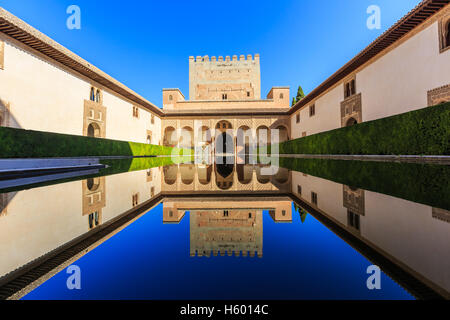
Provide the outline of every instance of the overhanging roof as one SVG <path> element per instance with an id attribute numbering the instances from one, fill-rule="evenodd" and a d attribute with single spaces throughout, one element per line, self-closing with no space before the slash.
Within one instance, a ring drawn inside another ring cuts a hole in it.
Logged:
<path id="1" fill-rule="evenodd" d="M 326 91 L 326 90 L 342 80 L 361 66 L 403 37 L 426 20 L 435 14 L 450 3 L 450 0 L 424 0 L 405 16 L 363 50 L 356 56 L 306 96 L 290 109 L 288 113 L 291 114 L 295 112 L 312 101 Z"/>
<path id="2" fill-rule="evenodd" d="M 69 68 L 115 92 L 143 107 L 159 115 L 163 115 L 163 111 L 159 108 L 145 99 L 118 81 L 75 54 L 55 41 L 51 39 L 12 14 L 0 7 L 0 32 L 1 32 L 58 62 Z"/>

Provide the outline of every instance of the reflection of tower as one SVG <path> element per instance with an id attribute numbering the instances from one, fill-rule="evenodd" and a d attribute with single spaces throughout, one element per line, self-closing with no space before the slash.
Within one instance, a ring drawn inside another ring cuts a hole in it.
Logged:
<path id="1" fill-rule="evenodd" d="M 98 226 L 102 223 L 102 208 L 106 206 L 105 185 L 105 177 L 98 177 L 96 178 L 90 178 L 82 182 L 82 206 L 83 216 L 88 216 L 88 224 L 90 230 Z"/>
<path id="2" fill-rule="evenodd" d="M 206 210 L 191 211 L 190 216 L 190 244 L 191 256 L 210 256 L 211 252 L 215 257 L 219 254 L 232 256 L 233 252 L 238 257 L 241 253 L 244 257 L 248 255 L 262 257 L 262 210 L 249 209 L 210 210 Z"/>
<path id="3" fill-rule="evenodd" d="M 360 230 L 360 216 L 365 216 L 365 203 L 364 190 L 356 188 L 354 188 L 344 185 L 343 188 L 343 206 L 348 209 L 347 212 L 347 218 L 348 226 L 359 232 Z"/>
<path id="4" fill-rule="evenodd" d="M 291 202 L 278 202 L 274 209 L 269 209 L 269 214 L 273 220 L 277 223 L 287 222 L 290 223 L 292 222 L 292 206 Z"/>
<path id="5" fill-rule="evenodd" d="M 172 202 L 164 202 L 163 211 L 163 223 L 166 224 L 177 224 L 181 221 L 185 214 L 185 210 L 178 210 L 176 203 Z"/>

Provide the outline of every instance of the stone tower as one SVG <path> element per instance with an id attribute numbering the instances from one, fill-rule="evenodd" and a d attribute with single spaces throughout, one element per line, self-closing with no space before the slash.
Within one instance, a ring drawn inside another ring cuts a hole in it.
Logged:
<path id="1" fill-rule="evenodd" d="M 225 59 L 221 56 L 217 57 L 211 57 L 211 59 L 207 56 L 202 57 L 198 56 L 195 58 L 191 56 L 189 59 L 189 96 L 190 100 L 211 100 L 215 101 L 222 100 L 258 100 L 261 98 L 260 77 L 260 58 L 258 53 L 253 58 L 251 54 L 246 56 L 242 55 L 238 58 L 235 54 L 231 59 L 228 55 Z"/>

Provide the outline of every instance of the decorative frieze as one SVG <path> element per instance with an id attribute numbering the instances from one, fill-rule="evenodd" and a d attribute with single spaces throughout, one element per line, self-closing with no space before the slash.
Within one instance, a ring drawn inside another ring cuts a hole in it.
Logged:
<path id="1" fill-rule="evenodd" d="M 92 101 L 88 100 L 84 100 L 84 105 L 83 128 L 83 135 L 88 136 L 100 138 L 106 138 L 106 114 L 107 110 L 102 104 Z"/>
<path id="2" fill-rule="evenodd" d="M 365 201 L 364 190 L 362 189 L 355 189 L 345 185 L 343 187 L 343 206 L 355 214 L 361 215 L 364 216 L 365 214 Z"/>
<path id="3" fill-rule="evenodd" d="M 450 84 L 448 84 L 441 87 L 428 91 L 428 106 L 432 106 L 436 105 L 450 101 Z"/>
<path id="4" fill-rule="evenodd" d="M 344 127 L 357 123 L 362 123 L 362 98 L 361 93 L 350 96 L 341 102 L 341 126 Z"/>

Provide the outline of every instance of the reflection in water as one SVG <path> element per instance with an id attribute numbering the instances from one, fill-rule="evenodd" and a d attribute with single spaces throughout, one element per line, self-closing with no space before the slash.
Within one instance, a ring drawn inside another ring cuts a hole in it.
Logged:
<path id="1" fill-rule="evenodd" d="M 275 240 L 273 232 L 265 234 L 265 251 L 263 256 L 263 222 L 265 216 L 276 223 L 285 222 L 296 228 L 307 228 L 309 213 L 373 263 L 377 264 L 397 282 L 418 298 L 435 297 L 450 298 L 450 258 L 448 247 L 450 240 L 450 212 L 443 194 L 448 184 L 442 176 L 448 168 L 436 166 L 418 169 L 427 171 L 428 179 L 415 175 L 416 165 L 398 167 L 386 164 L 354 164 L 314 161 L 283 163 L 288 169 L 281 168 L 272 176 L 262 175 L 262 165 L 236 164 L 194 165 L 189 163 L 163 166 L 162 170 L 146 168 L 136 163 L 134 171 L 98 176 L 26 190 L 18 190 L 0 194 L 0 296 L 18 298 L 55 273 L 57 268 L 73 257 L 77 259 L 84 255 L 86 248 L 94 248 L 162 202 L 162 220 L 160 226 L 155 226 L 164 242 L 164 224 L 179 224 L 188 219 L 188 235 L 181 238 L 187 243 L 189 237 L 190 252 L 183 251 L 184 255 L 195 257 L 236 256 L 260 257 L 255 261 L 262 261 L 276 253 L 268 249 Z M 411 174 L 415 176 L 416 185 L 403 190 L 393 190 L 374 175 L 368 180 L 364 168 L 379 175 L 396 177 L 394 184 L 408 182 Z M 277 251 L 279 263 L 289 266 L 302 252 Z M 424 188 L 433 177 L 444 186 L 441 191 L 435 188 Z M 288 280 L 304 290 L 321 290 L 305 287 L 294 278 Z M 319 257 L 317 261 L 304 261 L 305 267 L 321 263 Z M 282 224 L 273 229 L 282 237 L 284 228 Z M 292 238 L 292 245 L 302 248 L 305 244 Z M 161 255 L 156 262 L 164 266 L 167 256 Z M 261 272 L 267 272 L 265 264 L 254 265 Z M 291 285 L 281 280 L 279 289 Z M 344 173 L 358 172 L 359 176 L 349 176 Z M 166 226 L 174 230 L 180 226 Z M 191 264 L 179 267 L 193 268 Z M 311 248 L 319 244 L 308 243 Z"/>

